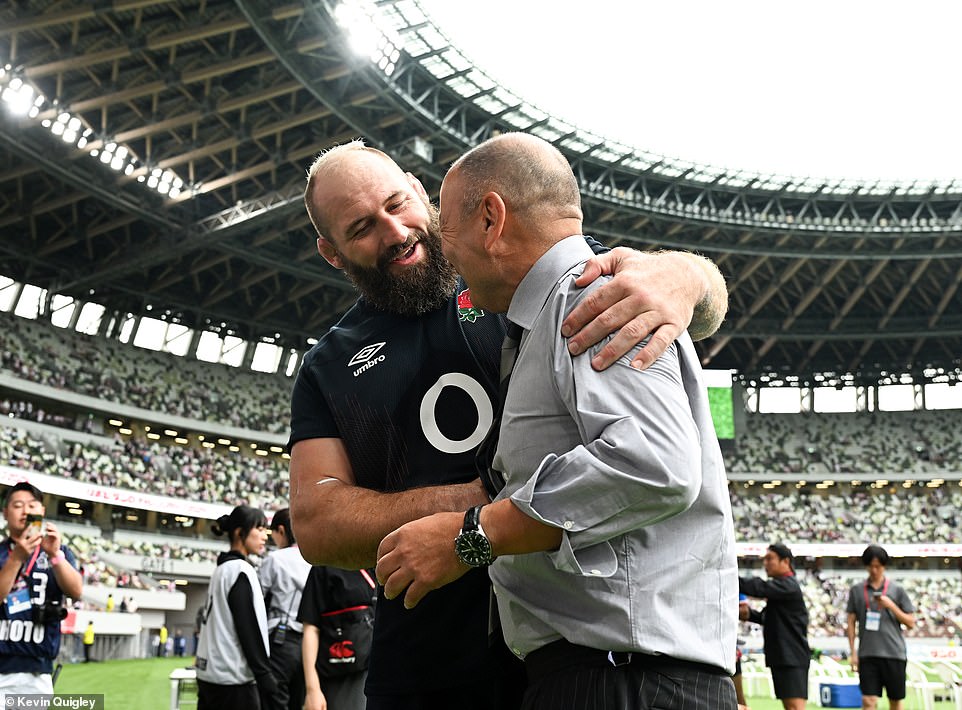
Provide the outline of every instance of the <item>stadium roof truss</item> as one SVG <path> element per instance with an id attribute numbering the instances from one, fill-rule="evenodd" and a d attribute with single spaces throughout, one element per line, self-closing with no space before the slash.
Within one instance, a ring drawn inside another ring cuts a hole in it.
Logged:
<path id="1" fill-rule="evenodd" d="M 582 185 L 586 231 L 613 245 L 696 250 L 713 258 L 729 280 L 730 315 L 717 336 L 699 345 L 707 366 L 737 369 L 745 378 L 835 373 L 870 382 L 882 373 L 908 372 L 927 377 L 958 370 L 962 344 L 962 181 L 935 184 L 829 181 L 755 174 L 686 163 L 606 140 L 538 110 L 485 75 L 449 44 L 414 0 L 348 4 L 324 0 L 284 3 L 265 0 L 114 0 L 110 2 L 55 2 L 19 0 L 0 11 L 0 111 L 0 273 L 119 312 L 165 317 L 192 327 L 220 329 L 252 340 L 279 335 L 278 343 L 300 348 L 330 325 L 354 299 L 350 284 L 316 254 L 315 237 L 301 201 L 306 167 L 320 150 L 358 136 L 393 155 L 435 194 L 447 166 L 466 149 L 505 130 L 526 130 L 553 142 L 567 155 Z M 364 55 L 354 49 L 360 33 L 373 43 Z"/>

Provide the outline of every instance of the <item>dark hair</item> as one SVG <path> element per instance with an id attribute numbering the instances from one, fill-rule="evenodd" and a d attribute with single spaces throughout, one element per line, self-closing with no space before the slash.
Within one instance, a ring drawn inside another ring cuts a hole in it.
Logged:
<path id="1" fill-rule="evenodd" d="M 36 501 L 42 502 L 43 499 L 41 491 L 27 481 L 20 481 L 7 490 L 4 499 L 4 508 L 6 508 L 9 503 L 10 499 L 15 492 L 22 491 L 29 491 Z"/>
<path id="2" fill-rule="evenodd" d="M 768 546 L 768 550 L 773 552 L 781 559 L 788 559 L 790 566 L 793 566 L 793 561 L 794 557 L 789 547 L 782 543 L 773 543 Z"/>
<path id="3" fill-rule="evenodd" d="M 867 547 L 862 554 L 861 559 L 864 566 L 869 566 L 873 560 L 877 560 L 883 566 L 887 566 L 890 559 L 888 554 L 884 548 L 876 544 L 872 544 Z"/>
<path id="4" fill-rule="evenodd" d="M 240 539 L 245 538 L 253 528 L 266 526 L 266 517 L 261 510 L 245 505 L 239 505 L 233 509 L 229 515 L 222 515 L 210 526 L 214 535 L 221 536 L 226 535 L 230 541 L 234 541 L 234 531 L 240 527 Z"/>
<path id="5" fill-rule="evenodd" d="M 295 544 L 296 540 L 291 525 L 291 518 L 289 508 L 284 508 L 275 512 L 271 522 L 270 529 L 275 532 L 281 527 L 283 527 L 288 541 L 288 546 Z"/>

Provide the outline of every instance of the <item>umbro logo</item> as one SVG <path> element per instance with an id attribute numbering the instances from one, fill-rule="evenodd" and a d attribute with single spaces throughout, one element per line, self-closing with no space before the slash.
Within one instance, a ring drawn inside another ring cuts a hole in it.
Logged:
<path id="1" fill-rule="evenodd" d="M 382 342 L 366 346 L 356 353 L 349 361 L 348 368 L 361 364 L 353 373 L 355 377 L 385 360 L 386 356 L 382 354 L 378 356 L 377 354 L 386 343 Z"/>

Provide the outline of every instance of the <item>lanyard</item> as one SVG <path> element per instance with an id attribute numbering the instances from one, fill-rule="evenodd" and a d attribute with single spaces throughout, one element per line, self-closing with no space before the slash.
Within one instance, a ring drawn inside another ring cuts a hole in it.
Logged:
<path id="1" fill-rule="evenodd" d="M 21 579 L 26 579 L 30 574 L 35 564 L 41 550 L 39 545 L 35 550 L 30 559 L 25 571 L 21 565 L 21 569 L 16 578 L 15 583 Z"/>
<path id="2" fill-rule="evenodd" d="M 872 609 L 870 602 L 868 591 L 868 581 L 863 586 L 863 592 L 866 606 L 866 610 Z M 886 577 L 883 581 L 882 595 L 886 595 L 889 584 L 889 581 Z"/>
<path id="3" fill-rule="evenodd" d="M 363 568 L 359 570 L 361 574 L 372 589 L 377 587 L 375 583 L 366 569 Z"/>

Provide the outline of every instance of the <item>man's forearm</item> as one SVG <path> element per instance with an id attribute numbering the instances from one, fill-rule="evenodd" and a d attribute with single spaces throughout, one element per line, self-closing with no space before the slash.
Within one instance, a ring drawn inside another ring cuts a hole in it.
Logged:
<path id="1" fill-rule="evenodd" d="M 703 296 L 695 305 L 691 323 L 688 330 L 692 340 L 697 341 L 711 336 L 717 331 L 724 319 L 728 309 L 728 292 L 724 278 L 716 265 L 710 260 L 697 254 L 689 252 L 677 252 L 687 259 L 694 270 L 699 273 L 703 282 Z"/>
<path id="2" fill-rule="evenodd" d="M 915 624 L 915 619 L 914 614 L 908 613 L 896 606 L 894 611 L 897 621 L 908 629 L 914 628 Z"/>
<path id="3" fill-rule="evenodd" d="M 5 598 L 11 591 L 15 582 L 22 563 L 18 562 L 12 552 L 1 569 L 0 567 L 0 599 Z"/>
<path id="4" fill-rule="evenodd" d="M 846 629 L 846 636 L 847 636 L 850 648 L 850 653 L 854 654 L 856 650 L 855 642 L 856 634 L 855 624 L 852 618 L 849 618 L 847 622 Z"/>
<path id="5" fill-rule="evenodd" d="M 302 648 L 302 664 L 305 681 L 305 687 L 307 691 L 316 690 L 320 690 L 320 682 L 316 667 L 316 662 L 319 646 L 319 628 L 311 624 L 306 623 L 303 625 Z"/>
<path id="6" fill-rule="evenodd" d="M 479 482 L 420 488 L 394 493 L 383 493 L 333 480 L 313 485 L 314 490 L 304 490 L 292 496 L 291 509 L 300 551 L 306 560 L 312 564 L 357 569 L 375 566 L 378 545 L 384 536 L 406 523 L 437 512 L 460 512 L 488 500 Z"/>
<path id="7" fill-rule="evenodd" d="M 482 508 L 480 522 L 492 545 L 492 551 L 495 556 L 523 554 L 535 552 L 557 550 L 561 543 L 563 534 L 561 529 L 544 524 L 525 514 L 509 499 L 503 499 Z"/>

